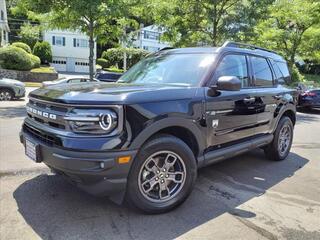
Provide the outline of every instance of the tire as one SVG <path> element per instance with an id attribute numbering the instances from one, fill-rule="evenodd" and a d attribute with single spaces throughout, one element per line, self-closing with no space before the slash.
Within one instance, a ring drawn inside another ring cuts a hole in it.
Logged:
<path id="1" fill-rule="evenodd" d="M 285 116 L 280 119 L 276 130 L 274 133 L 274 137 L 272 142 L 264 148 L 264 151 L 266 155 L 270 160 L 279 161 L 284 160 L 288 155 L 290 151 L 293 139 L 293 124 L 290 118 Z M 288 137 L 284 137 L 283 132 L 288 131 Z M 286 139 L 282 141 L 280 138 L 284 139 Z"/>
<path id="2" fill-rule="evenodd" d="M 128 179 L 126 198 L 127 202 L 132 206 L 148 214 L 157 214 L 169 211 L 183 203 L 192 191 L 197 175 L 197 164 L 193 153 L 189 147 L 180 139 L 169 135 L 158 135 L 143 145 L 135 159 L 131 168 Z M 162 165 L 165 161 L 168 165 Z"/>
<path id="3" fill-rule="evenodd" d="M 0 89 L 0 101 L 9 101 L 13 99 L 14 97 L 14 96 L 13 92 L 9 89 Z"/>

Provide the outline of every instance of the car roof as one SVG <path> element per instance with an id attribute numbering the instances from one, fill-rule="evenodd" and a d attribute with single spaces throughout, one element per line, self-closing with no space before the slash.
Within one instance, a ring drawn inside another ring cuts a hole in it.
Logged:
<path id="1" fill-rule="evenodd" d="M 278 61 L 285 62 L 285 60 L 283 57 L 272 51 L 268 51 L 267 49 L 252 49 L 240 47 L 225 47 L 221 46 L 223 47 L 197 47 L 183 48 L 171 49 L 167 48 L 156 53 L 160 53 L 177 54 L 187 54 L 204 53 L 211 54 L 209 53 L 217 54 L 221 54 L 229 52 L 241 53 L 254 55 L 271 58 L 272 59 Z"/>

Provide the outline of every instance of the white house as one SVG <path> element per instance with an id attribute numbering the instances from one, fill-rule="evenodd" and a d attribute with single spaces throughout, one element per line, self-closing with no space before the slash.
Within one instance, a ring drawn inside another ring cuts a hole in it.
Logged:
<path id="1" fill-rule="evenodd" d="M 89 73 L 89 37 L 86 35 L 79 32 L 70 31 L 64 30 L 52 30 L 44 32 L 44 40 L 49 42 L 52 48 L 53 60 L 51 66 L 55 67 L 56 71 L 66 72 L 70 72 Z M 95 42 L 94 53 L 94 65 L 95 67 L 96 55 L 96 44 Z"/>
<path id="2" fill-rule="evenodd" d="M 152 26 L 143 27 L 139 32 L 137 38 L 133 43 L 133 46 L 139 48 L 152 52 L 158 51 L 159 50 L 165 47 L 171 46 L 167 43 L 160 40 L 161 36 L 164 32 L 162 29 L 154 25 L 150 25 Z"/>
<path id="3" fill-rule="evenodd" d="M 0 0 L 0 46 L 3 46 L 9 43 L 9 39 L 8 34 L 10 31 L 8 24 L 7 13 L 6 7 L 6 3 L 5 0 Z"/>

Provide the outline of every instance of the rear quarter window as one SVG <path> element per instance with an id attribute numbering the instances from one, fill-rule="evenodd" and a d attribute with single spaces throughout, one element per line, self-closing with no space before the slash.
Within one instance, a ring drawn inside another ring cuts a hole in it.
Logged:
<path id="1" fill-rule="evenodd" d="M 286 62 L 274 61 L 272 61 L 273 68 L 275 72 L 276 78 L 279 84 L 286 84 L 290 83 L 291 79 L 289 70 Z"/>

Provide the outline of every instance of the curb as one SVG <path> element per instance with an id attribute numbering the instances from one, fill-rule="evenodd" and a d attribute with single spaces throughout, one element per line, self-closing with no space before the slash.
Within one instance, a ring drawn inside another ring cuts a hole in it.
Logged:
<path id="1" fill-rule="evenodd" d="M 0 178 L 4 177 L 17 176 L 23 175 L 40 174 L 46 174 L 51 173 L 50 169 L 46 167 L 40 167 L 36 168 L 33 168 L 17 170 L 10 170 L 0 171 Z"/>

